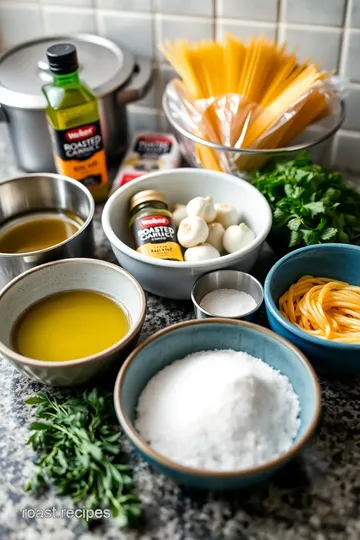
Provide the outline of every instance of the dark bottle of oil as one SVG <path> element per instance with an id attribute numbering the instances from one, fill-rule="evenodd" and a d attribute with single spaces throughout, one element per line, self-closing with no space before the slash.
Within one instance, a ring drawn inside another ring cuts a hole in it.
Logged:
<path id="1" fill-rule="evenodd" d="M 162 193 L 155 190 L 146 190 L 138 193 L 131 198 L 130 205 L 130 220 L 129 225 L 132 235 L 134 249 L 140 253 L 155 258 L 176 261 L 184 261 L 181 248 L 177 241 L 175 227 L 172 219 L 172 215 L 168 208 L 165 197 Z"/>
<path id="2" fill-rule="evenodd" d="M 80 181 L 90 189 L 96 201 L 106 200 L 108 192 L 108 178 L 104 146 L 101 131 L 97 100 L 96 96 L 79 78 L 77 53 L 74 45 L 66 43 L 59 43 L 48 48 L 46 52 L 50 70 L 54 76 L 53 83 L 43 86 L 43 90 L 47 103 L 46 111 L 53 145 L 53 150 L 55 162 L 58 173 L 66 175 Z"/>

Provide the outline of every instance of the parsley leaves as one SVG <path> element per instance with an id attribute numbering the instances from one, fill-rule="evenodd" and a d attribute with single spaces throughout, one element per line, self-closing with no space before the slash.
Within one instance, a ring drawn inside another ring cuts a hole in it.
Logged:
<path id="1" fill-rule="evenodd" d="M 319 243 L 334 242 L 350 243 L 355 236 L 360 233 L 360 194 L 345 185 L 340 174 L 336 172 L 328 171 L 319 165 L 313 164 L 308 153 L 301 153 L 294 159 L 289 161 L 279 160 L 273 163 L 272 167 L 264 172 L 254 173 L 253 184 L 267 199 L 272 209 L 273 215 L 273 224 L 271 236 L 280 245 L 292 248 Z"/>

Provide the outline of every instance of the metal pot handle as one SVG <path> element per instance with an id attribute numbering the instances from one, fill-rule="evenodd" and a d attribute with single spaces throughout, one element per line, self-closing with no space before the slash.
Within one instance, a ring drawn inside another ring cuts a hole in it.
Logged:
<path id="1" fill-rule="evenodd" d="M 7 114 L 6 113 L 3 107 L 0 104 L 0 123 L 3 122 L 8 122 Z"/>
<path id="2" fill-rule="evenodd" d="M 148 92 L 153 80 L 153 69 L 151 60 L 141 56 L 135 58 L 135 64 L 133 73 L 126 86 L 119 89 L 116 98 L 118 104 L 122 105 L 136 101 L 140 99 Z"/>

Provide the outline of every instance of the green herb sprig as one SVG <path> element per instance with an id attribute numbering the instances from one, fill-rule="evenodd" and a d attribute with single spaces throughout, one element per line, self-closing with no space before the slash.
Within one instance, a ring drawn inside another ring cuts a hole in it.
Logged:
<path id="1" fill-rule="evenodd" d="M 140 514 L 140 505 L 138 499 L 132 492 L 131 466 L 120 462 L 122 449 L 119 440 L 121 433 L 114 428 L 115 418 L 111 392 L 100 395 L 97 389 L 85 392 L 79 397 L 70 399 L 62 403 L 43 392 L 39 392 L 34 396 L 26 400 L 27 405 L 36 405 L 36 416 L 38 420 L 30 425 L 31 434 L 27 443 L 43 455 L 35 463 L 35 473 L 24 489 L 35 493 L 54 485 L 58 495 L 69 495 L 77 506 L 81 505 L 88 509 L 109 509 L 112 516 L 120 527 L 135 523 Z"/>
<path id="2" fill-rule="evenodd" d="M 340 174 L 336 172 L 329 171 L 318 165 L 312 163 L 310 156 L 306 153 L 301 153 L 294 160 L 287 161 L 281 160 L 275 161 L 268 171 L 254 173 L 253 185 L 263 194 L 270 204 L 273 214 L 272 236 L 278 243 L 291 248 L 320 243 L 335 242 L 349 243 L 360 231 L 360 195 L 345 185 Z"/>

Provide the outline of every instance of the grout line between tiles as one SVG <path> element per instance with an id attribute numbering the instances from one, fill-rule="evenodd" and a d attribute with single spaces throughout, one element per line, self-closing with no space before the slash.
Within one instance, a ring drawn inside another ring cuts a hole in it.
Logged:
<path id="1" fill-rule="evenodd" d="M 136 105 L 134 104 L 129 104 L 128 107 L 130 108 L 131 112 L 133 112 L 137 114 L 146 114 L 155 115 L 159 113 L 160 112 L 162 112 L 161 109 L 156 108 L 147 106 Z"/>
<path id="2" fill-rule="evenodd" d="M 103 35 L 102 22 L 100 18 L 99 11 L 95 6 L 95 25 L 96 33 L 101 36 Z"/>
<path id="3" fill-rule="evenodd" d="M 342 32 L 342 28 L 338 26 L 324 25 L 313 24 L 295 23 L 289 23 L 281 20 L 281 24 L 292 30 L 294 29 L 297 30 L 316 30 L 320 32 L 328 32 L 330 31 L 340 33 Z"/>
<path id="4" fill-rule="evenodd" d="M 191 14 L 172 14 L 157 12 L 158 17 L 165 20 L 169 19 L 173 20 L 174 19 L 185 22 L 189 21 L 197 20 L 197 22 L 203 21 L 204 22 L 208 22 L 213 20 L 213 15 Z"/>
<path id="5" fill-rule="evenodd" d="M 342 134 L 340 135 L 345 135 L 349 137 L 355 138 L 356 139 L 360 139 L 360 132 L 355 130 L 343 129 L 341 129 L 338 133 Z"/>
<path id="6" fill-rule="evenodd" d="M 151 0 L 151 19 L 152 37 L 153 59 L 152 57 L 153 64 L 153 66 L 155 61 L 156 63 L 157 53 L 157 46 L 159 42 L 159 39 L 156 25 L 157 11 L 157 0 Z M 156 101 L 158 96 L 156 94 Z"/>
<path id="7" fill-rule="evenodd" d="M 216 26 L 217 16 L 217 0 L 212 0 L 212 36 L 213 40 L 216 40 L 217 38 Z"/>
<path id="8" fill-rule="evenodd" d="M 351 88 L 355 89 L 360 90 L 360 83 L 358 82 L 354 82 L 350 81 L 348 85 L 349 88 Z"/>
<path id="9" fill-rule="evenodd" d="M 286 0 L 278 0 L 279 3 L 278 8 L 279 6 L 278 17 L 278 22 L 285 22 L 285 10 L 286 12 L 285 4 Z"/>
<path id="10" fill-rule="evenodd" d="M 217 21 L 227 24 L 232 24 L 232 25 L 241 27 L 246 26 L 254 26 L 266 28 L 272 28 L 277 25 L 277 21 L 268 21 L 270 22 L 245 19 L 218 18 Z"/>
<path id="11" fill-rule="evenodd" d="M 105 32 L 104 24 L 104 20 L 100 17 L 101 13 L 99 9 L 95 6 L 95 25 L 97 34 L 101 36 L 104 36 Z"/>
<path id="12" fill-rule="evenodd" d="M 335 167 L 336 165 L 336 158 L 339 145 L 339 138 L 338 134 L 336 134 L 332 142 L 332 144 L 330 156 L 330 165 L 331 167 Z"/>
<path id="13" fill-rule="evenodd" d="M 345 7 L 345 13 L 343 30 L 342 37 L 340 45 L 340 51 L 338 69 L 340 75 L 344 77 L 346 70 L 346 64 L 348 51 L 349 35 L 349 30 L 348 30 L 350 18 L 352 4 L 352 0 L 347 0 Z"/>
<path id="14" fill-rule="evenodd" d="M 69 15 L 74 14 L 78 14 L 79 13 L 83 15 L 95 14 L 96 9 L 94 7 L 90 7 L 86 6 L 86 7 L 75 5 L 68 5 L 62 6 L 64 5 L 46 4 L 40 4 L 44 13 L 46 12 L 50 12 L 69 13 Z"/>
<path id="15" fill-rule="evenodd" d="M 104 14 L 116 17 L 117 18 L 118 16 L 129 17 L 136 19 L 141 18 L 149 18 L 153 17 L 154 14 L 152 12 L 138 11 L 130 11 L 116 10 L 112 9 L 112 10 L 101 8 L 97 8 L 96 11 L 102 15 Z"/>
<path id="16" fill-rule="evenodd" d="M 45 7 L 44 3 L 42 0 L 38 0 L 38 4 L 40 12 L 40 14 L 43 26 L 45 36 L 47 33 L 47 28 L 45 12 L 44 6 Z"/>
<path id="17" fill-rule="evenodd" d="M 285 40 L 285 1 L 287 0 L 278 0 L 278 8 L 277 27 L 276 36 L 277 44 L 282 44 Z"/>

